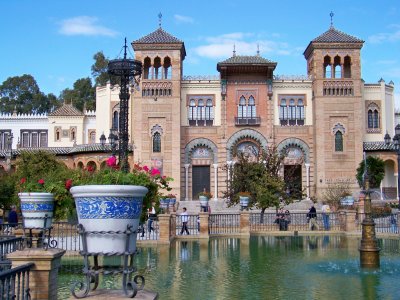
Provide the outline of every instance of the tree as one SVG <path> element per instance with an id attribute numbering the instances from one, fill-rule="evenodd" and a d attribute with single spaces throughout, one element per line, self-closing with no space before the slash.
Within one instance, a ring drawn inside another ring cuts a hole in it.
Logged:
<path id="1" fill-rule="evenodd" d="M 227 191 L 223 194 L 228 200 L 228 205 L 231 206 L 239 203 L 239 198 L 237 194 L 244 191 L 250 192 L 251 195 L 249 203 L 249 207 L 254 207 L 261 209 L 262 217 L 267 207 L 272 207 L 279 208 L 280 205 L 292 203 L 294 199 L 299 199 L 302 195 L 302 191 L 293 187 L 289 190 L 289 179 L 287 184 L 284 179 L 280 174 L 280 171 L 283 167 L 284 154 L 279 152 L 275 146 L 271 146 L 266 150 L 262 150 L 259 154 L 253 152 L 254 156 L 240 152 L 236 154 L 237 160 L 233 167 L 229 166 L 225 166 L 225 168 L 230 168 L 231 177 L 227 179 Z M 288 173 L 287 178 L 292 177 Z"/>
<path id="2" fill-rule="evenodd" d="M 10 173 L 0 173 L 0 207 L 3 211 L 3 213 L 5 209 L 9 209 L 11 205 L 17 203 L 17 199 L 15 196 L 16 179 L 15 175 L 14 175 Z"/>
<path id="3" fill-rule="evenodd" d="M 83 78 L 76 80 L 73 86 L 73 89 L 65 89 L 61 92 L 60 96 L 60 100 L 61 100 L 67 103 L 71 103 L 77 108 L 82 111 L 84 110 L 84 106 L 86 105 L 86 109 L 91 110 L 96 110 L 95 95 L 95 89 L 92 85 L 91 79 L 88 76 L 87 78 Z"/>
<path id="4" fill-rule="evenodd" d="M 328 186 L 325 190 L 322 196 L 323 200 L 327 202 L 331 207 L 338 208 L 340 205 L 340 200 L 345 197 L 351 195 L 350 183 L 352 183 L 348 180 L 337 180 L 336 182 L 328 184 Z"/>
<path id="5" fill-rule="evenodd" d="M 106 85 L 109 79 L 109 77 L 108 73 L 107 73 L 109 60 L 105 57 L 102 51 L 98 51 L 93 57 L 95 61 L 91 68 L 93 78 L 94 77 L 96 87 L 97 86 L 102 86 Z"/>
<path id="6" fill-rule="evenodd" d="M 368 156 L 366 159 L 367 168 L 368 172 L 368 176 L 371 189 L 372 188 L 379 188 L 380 184 L 383 179 L 385 175 L 385 164 L 383 160 L 378 157 L 372 156 Z M 360 187 L 364 187 L 364 179 L 365 161 L 363 160 L 359 163 L 359 168 L 358 166 L 357 171 L 356 178 Z"/>
<path id="7" fill-rule="evenodd" d="M 59 103 L 53 94 L 46 95 L 40 91 L 38 84 L 32 75 L 24 74 L 25 75 L 7 78 L 0 86 L 0 111 L 4 113 L 11 113 L 15 110 L 19 113 L 46 113 L 52 111 L 61 104 Z"/>

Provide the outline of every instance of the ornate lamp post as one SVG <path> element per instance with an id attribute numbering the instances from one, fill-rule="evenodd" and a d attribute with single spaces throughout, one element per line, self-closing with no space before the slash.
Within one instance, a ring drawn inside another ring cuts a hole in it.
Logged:
<path id="1" fill-rule="evenodd" d="M 393 144 L 392 144 L 397 155 L 397 166 L 398 170 L 397 183 L 397 196 L 399 203 L 399 208 L 400 206 L 400 158 L 400 124 L 398 124 L 395 128 L 395 134 L 393 138 Z M 384 137 L 385 144 L 389 146 L 391 143 L 391 138 L 389 134 L 387 132 Z"/>
<path id="2" fill-rule="evenodd" d="M 108 72 L 109 74 L 120 78 L 120 107 L 119 130 L 119 148 L 118 146 L 119 163 L 122 171 L 129 172 L 128 155 L 128 151 L 129 133 L 128 129 L 129 105 L 128 101 L 130 96 L 129 91 L 129 85 L 132 80 L 137 85 L 142 72 L 142 63 L 137 60 L 127 58 L 127 50 L 126 39 L 125 37 L 124 53 L 124 57 L 120 59 L 111 60 L 108 65 Z"/>
<path id="3" fill-rule="evenodd" d="M 110 133 L 108 137 L 109 142 L 112 150 L 112 155 L 115 156 L 116 156 L 116 149 L 118 140 L 118 136 L 111 131 L 110 132 Z"/>
<path id="4" fill-rule="evenodd" d="M 100 142 L 102 147 L 104 148 L 106 140 L 106 138 L 103 132 L 102 135 L 100 137 Z"/>

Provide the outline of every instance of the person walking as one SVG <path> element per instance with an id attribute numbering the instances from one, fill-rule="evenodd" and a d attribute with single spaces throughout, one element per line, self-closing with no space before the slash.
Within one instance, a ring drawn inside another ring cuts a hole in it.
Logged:
<path id="1" fill-rule="evenodd" d="M 183 207 L 183 211 L 180 215 L 182 224 L 182 228 L 180 234 L 181 235 L 183 235 L 184 231 L 189 235 L 190 234 L 188 229 L 187 224 L 189 220 L 189 218 L 186 207 Z"/>
<path id="2" fill-rule="evenodd" d="M 316 210 L 314 206 L 314 204 L 313 203 L 307 215 L 307 217 L 309 225 L 309 230 L 313 230 L 313 228 L 319 230 L 319 226 L 317 222 L 317 215 Z"/>
<path id="3" fill-rule="evenodd" d="M 151 231 L 154 231 L 153 225 L 153 221 L 156 219 L 157 215 L 156 216 L 155 202 L 152 202 L 152 205 L 150 209 L 149 207 L 148 214 L 148 232 L 150 235 Z"/>
<path id="4" fill-rule="evenodd" d="M 329 205 L 325 202 L 324 202 L 321 208 L 323 220 L 324 229 L 327 231 L 331 230 L 330 229 L 330 223 L 329 219 L 330 217 L 329 215 L 331 211 Z"/>

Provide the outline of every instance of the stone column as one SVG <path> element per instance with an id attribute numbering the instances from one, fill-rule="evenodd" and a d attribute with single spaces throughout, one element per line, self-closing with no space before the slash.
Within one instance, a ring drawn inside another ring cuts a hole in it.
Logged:
<path id="1" fill-rule="evenodd" d="M 214 198 L 213 200 L 217 201 L 218 199 L 218 177 L 217 172 L 218 168 L 218 164 L 213 164 L 214 170 Z"/>
<path id="2" fill-rule="evenodd" d="M 398 178 L 398 173 L 395 173 L 394 175 L 396 178 L 396 190 L 397 200 L 400 201 L 399 196 L 399 191 L 398 180 L 397 176 Z"/>
<path id="3" fill-rule="evenodd" d="M 190 164 L 186 164 L 184 165 L 185 169 L 185 201 L 188 201 L 188 188 L 189 190 L 188 181 L 188 176 L 189 168 Z"/>
<path id="4" fill-rule="evenodd" d="M 240 211 L 240 234 L 244 236 L 250 236 L 250 212 L 246 211 L 242 211 L 241 213 Z"/>
<path id="5" fill-rule="evenodd" d="M 310 163 L 305 163 L 306 171 L 306 186 L 307 200 L 310 200 Z"/>
<path id="6" fill-rule="evenodd" d="M 199 238 L 209 238 L 209 213 L 207 212 L 201 212 L 199 213 L 200 225 L 200 229 Z"/>
<path id="7" fill-rule="evenodd" d="M 30 282 L 29 286 L 32 300 L 50 299 L 49 300 L 57 299 L 57 289 L 58 269 L 61 264 L 61 258 L 66 251 L 61 249 L 50 249 L 46 250 L 37 248 L 31 248 L 20 251 L 18 251 L 8 254 L 7 257 L 12 263 L 12 267 L 16 267 L 28 263 L 32 262 L 35 264 L 31 269 L 29 278 Z"/>
<path id="8" fill-rule="evenodd" d="M 348 232 L 355 231 L 356 229 L 356 213 L 355 211 L 351 211 L 347 210 L 348 211 L 345 211 L 346 216 L 345 219 L 345 231 Z"/>
<path id="9" fill-rule="evenodd" d="M 160 232 L 159 239 L 159 243 L 165 244 L 169 244 L 170 242 L 170 223 L 171 215 L 167 214 L 160 214 L 158 215 L 159 225 L 159 234 Z"/>

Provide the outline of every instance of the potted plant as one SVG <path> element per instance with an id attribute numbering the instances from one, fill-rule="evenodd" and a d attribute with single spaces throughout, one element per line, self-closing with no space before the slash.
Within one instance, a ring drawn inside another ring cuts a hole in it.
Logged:
<path id="1" fill-rule="evenodd" d="M 51 226 L 53 217 L 57 219 L 61 219 L 66 217 L 67 213 L 73 209 L 73 200 L 68 190 L 72 184 L 71 178 L 73 171 L 68 169 L 65 164 L 57 160 L 53 154 L 43 151 L 28 152 L 24 151 L 20 155 L 17 162 L 17 169 L 15 177 L 19 179 L 16 190 L 20 203 L 25 228 L 50 228 Z"/>
<path id="2" fill-rule="evenodd" d="M 159 198 L 160 204 L 160 208 L 163 209 L 164 212 L 168 210 L 169 205 L 170 201 L 170 198 L 168 196 L 162 195 Z"/>
<path id="3" fill-rule="evenodd" d="M 176 197 L 176 195 L 174 194 L 170 194 L 172 193 L 168 194 L 167 196 L 169 199 L 169 208 L 173 210 L 174 211 L 175 211 Z"/>
<path id="4" fill-rule="evenodd" d="M 74 181 L 74 185 L 70 190 L 75 200 L 78 216 L 78 221 L 83 227 L 85 231 L 101 231 L 110 233 L 108 234 L 92 234 L 86 235 L 87 251 L 93 253 L 107 253 L 114 252 L 123 253 L 126 249 L 126 242 L 129 246 L 128 251 L 134 252 L 136 248 L 136 234 L 132 235 L 129 241 L 126 241 L 126 236 L 115 232 L 124 232 L 128 226 L 132 226 L 132 230 L 137 232 L 141 215 L 146 212 L 146 209 L 150 207 L 152 201 L 156 201 L 159 194 L 159 189 L 163 189 L 170 190 L 168 182 L 173 179 L 161 176 L 158 169 L 150 169 L 146 166 L 135 165 L 133 170 L 128 173 L 122 172 L 116 162 L 114 155 L 107 160 L 107 167 L 98 171 L 82 170 Z M 142 207 L 144 207 L 145 211 L 143 212 Z"/>
<path id="5" fill-rule="evenodd" d="M 201 192 L 198 195 L 200 203 L 201 206 L 204 207 L 208 207 L 208 203 L 209 199 L 213 197 L 213 195 L 209 192 L 205 190 Z"/>
<path id="6" fill-rule="evenodd" d="M 240 204 L 241 208 L 244 209 L 242 208 L 246 208 L 248 207 L 250 195 L 251 195 L 250 192 L 244 191 L 242 191 L 238 193 Z"/>

